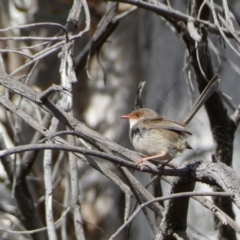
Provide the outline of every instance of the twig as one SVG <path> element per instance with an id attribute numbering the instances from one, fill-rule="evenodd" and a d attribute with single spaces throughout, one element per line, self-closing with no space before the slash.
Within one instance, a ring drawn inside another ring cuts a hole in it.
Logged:
<path id="1" fill-rule="evenodd" d="M 46 227 L 41 228 L 27 231 L 17 231 L 7 230 L 3 228 L 0 228 L 1 231 L 7 232 L 13 234 L 32 234 L 44 231 L 48 228 Z M 61 216 L 56 222 L 54 222 L 55 227 L 58 228 L 61 224 L 62 219 L 66 217 L 67 213 L 70 211 L 70 207 L 68 207 Z"/>
<path id="2" fill-rule="evenodd" d="M 50 150 L 45 150 L 44 155 L 44 173 L 45 193 L 45 210 L 47 227 L 49 239 L 57 240 L 55 239 L 57 239 L 55 230 L 53 222 L 52 200 L 52 184 L 51 167 L 52 151 Z"/>
<path id="3" fill-rule="evenodd" d="M 164 17 L 171 18 L 172 18 L 176 21 L 181 21 L 187 24 L 190 20 L 193 20 L 196 25 L 196 26 L 203 25 L 207 28 L 209 32 L 216 34 L 219 34 L 219 30 L 216 26 L 216 25 L 204 20 L 194 18 L 191 16 L 182 13 L 178 11 L 173 9 L 169 9 L 168 6 L 167 6 L 162 3 L 158 2 L 158 4 L 157 5 L 146 2 L 139 0 L 138 1 L 132 0 L 112 0 L 110 1 L 128 3 L 139 7 L 144 9 L 152 11 Z M 222 28 L 222 30 L 226 36 L 231 38 L 233 37 L 229 30 L 227 29 Z M 239 34 L 240 34 L 240 33 L 236 32 Z"/>
<path id="4" fill-rule="evenodd" d="M 186 192 L 184 193 L 177 193 L 162 197 L 159 197 L 144 203 L 140 205 L 123 225 L 108 239 L 110 240 L 114 240 L 117 236 L 130 222 L 134 220 L 137 215 L 140 211 L 141 210 L 148 205 L 155 202 L 163 201 L 171 199 L 184 197 L 203 196 L 215 196 L 228 197 L 233 195 L 229 193 L 210 192 L 198 192 L 200 193 L 194 192 Z"/>
<path id="5" fill-rule="evenodd" d="M 101 152 L 95 150 L 91 150 L 84 148 L 69 145 L 48 143 L 46 144 L 34 144 L 18 146 L 4 150 L 0 151 L 0 157 L 2 157 L 17 153 L 28 151 L 39 150 L 47 149 L 51 149 L 76 152 L 81 154 L 93 156 L 102 158 L 106 160 L 112 161 L 117 164 L 128 167 L 132 169 L 139 170 L 139 166 L 138 166 L 133 162 L 124 159 L 117 156 L 111 155 Z M 173 176 L 184 176 L 188 174 L 190 169 L 186 168 L 176 169 L 163 169 L 165 170 L 154 168 L 150 168 L 149 169 L 147 165 L 142 169 L 140 169 L 144 172 L 148 172 L 151 173 L 168 175 Z"/>
<path id="6" fill-rule="evenodd" d="M 17 29 L 24 29 L 33 27 L 42 26 L 55 26 L 59 27 L 64 31 L 66 31 L 65 27 L 62 25 L 57 23 L 49 22 L 40 22 L 42 23 L 38 23 L 26 24 L 12 27 L 8 27 L 6 28 L 0 29 L 0 32 L 4 32 Z"/>

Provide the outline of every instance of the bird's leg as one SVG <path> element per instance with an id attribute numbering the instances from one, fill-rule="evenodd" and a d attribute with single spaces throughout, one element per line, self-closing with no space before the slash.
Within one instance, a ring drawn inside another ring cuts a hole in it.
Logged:
<path id="1" fill-rule="evenodd" d="M 167 151 L 163 151 L 159 154 L 155 155 L 139 159 L 136 163 L 137 166 L 140 166 L 140 169 L 143 170 L 144 162 L 147 161 L 157 158 L 165 158 L 168 154 L 168 152 Z M 167 162 L 168 163 L 170 160 L 167 161 Z"/>
<path id="2" fill-rule="evenodd" d="M 168 161 L 164 163 L 159 167 L 159 171 L 160 170 L 164 171 L 165 166 L 172 160 L 172 158 L 168 160 L 166 160 Z"/>

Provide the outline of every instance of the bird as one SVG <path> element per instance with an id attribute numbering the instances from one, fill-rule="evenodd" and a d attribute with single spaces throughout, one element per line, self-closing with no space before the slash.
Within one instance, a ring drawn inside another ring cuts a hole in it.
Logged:
<path id="1" fill-rule="evenodd" d="M 129 137 L 136 151 L 140 152 L 146 155 L 148 157 L 141 158 L 135 163 L 140 166 L 141 170 L 143 169 L 143 165 L 145 161 L 153 160 L 156 162 L 161 162 L 166 159 L 167 161 L 164 166 L 170 161 L 178 156 L 186 149 L 192 149 L 187 140 L 188 135 L 192 135 L 192 133 L 182 124 L 172 120 L 167 119 L 164 117 L 160 117 L 157 112 L 151 109 L 145 108 L 139 108 L 126 115 L 121 116 L 121 118 L 130 120 L 129 121 L 130 126 L 129 131 Z"/>
<path id="2" fill-rule="evenodd" d="M 139 159 L 136 163 L 140 168 L 142 170 L 145 162 L 151 160 L 162 163 L 163 160 L 168 160 L 162 165 L 164 169 L 164 167 L 168 162 L 177 157 L 186 149 L 192 149 L 192 148 L 187 141 L 188 136 L 193 134 L 186 127 L 196 113 L 201 107 L 216 90 L 220 82 L 220 78 L 217 73 L 209 82 L 196 101 L 184 119 L 181 123 L 159 116 L 157 112 L 151 109 L 142 107 L 135 110 L 126 115 L 121 116 L 121 118 L 129 120 L 129 137 L 134 147 L 137 151 L 146 155 L 146 157 Z"/>

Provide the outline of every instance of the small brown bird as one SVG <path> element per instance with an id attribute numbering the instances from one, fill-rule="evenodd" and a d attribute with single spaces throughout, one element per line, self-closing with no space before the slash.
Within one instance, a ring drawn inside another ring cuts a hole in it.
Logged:
<path id="1" fill-rule="evenodd" d="M 163 117 L 159 117 L 157 113 L 153 110 L 146 108 L 140 108 L 126 115 L 120 117 L 129 120 L 130 125 L 129 136 L 132 143 L 135 149 L 139 152 L 143 153 L 148 156 L 137 161 L 137 165 L 140 165 L 142 169 L 144 161 L 153 160 L 157 161 L 168 160 L 167 163 L 174 158 L 180 155 L 184 149 L 192 149 L 186 140 L 187 136 L 192 134 L 188 131 L 183 124 L 167 119 Z"/>
<path id="2" fill-rule="evenodd" d="M 181 123 L 161 117 L 153 110 L 146 108 L 139 108 L 126 115 L 120 117 L 129 120 L 130 125 L 129 136 L 132 143 L 134 147 L 137 151 L 142 153 L 148 156 L 137 161 L 137 165 L 140 165 L 142 170 L 144 162 L 150 160 L 154 160 L 160 162 L 163 160 L 169 160 L 162 166 L 164 166 L 170 161 L 174 158 L 178 156 L 186 149 L 192 149 L 186 140 L 188 135 L 193 135 L 185 127 L 191 120 L 196 113 L 218 87 L 220 80 L 219 76 L 215 75 L 209 82 L 196 101 L 192 108 Z"/>

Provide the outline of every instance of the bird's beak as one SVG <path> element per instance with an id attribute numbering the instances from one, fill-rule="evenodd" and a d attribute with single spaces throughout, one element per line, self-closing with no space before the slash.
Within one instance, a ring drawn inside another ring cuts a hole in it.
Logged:
<path id="1" fill-rule="evenodd" d="M 125 119 L 129 119 L 130 118 L 129 115 L 122 115 L 124 116 L 120 116 L 120 118 Z"/>

